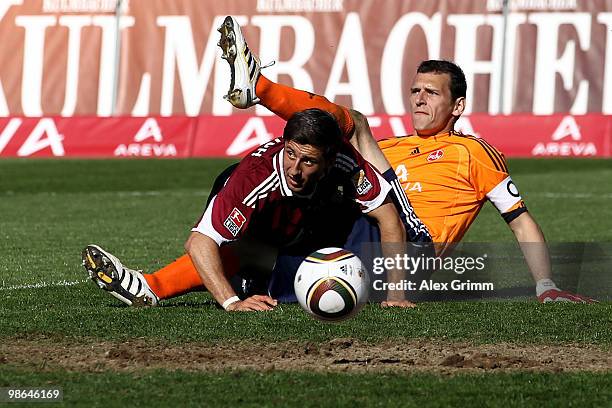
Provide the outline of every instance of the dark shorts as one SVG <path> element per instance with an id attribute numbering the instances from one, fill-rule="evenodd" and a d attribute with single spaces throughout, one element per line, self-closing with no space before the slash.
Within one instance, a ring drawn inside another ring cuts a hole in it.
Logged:
<path id="1" fill-rule="evenodd" d="M 293 284 L 297 270 L 301 263 L 309 254 L 298 255 L 286 254 L 281 250 L 278 255 L 268 285 L 268 292 L 270 296 L 282 302 L 297 302 Z M 359 257 L 363 259 L 361 253 L 365 243 L 376 242 L 380 242 L 380 234 L 378 228 L 365 216 L 361 216 L 353 225 L 353 229 L 342 247 L 354 253 Z"/>

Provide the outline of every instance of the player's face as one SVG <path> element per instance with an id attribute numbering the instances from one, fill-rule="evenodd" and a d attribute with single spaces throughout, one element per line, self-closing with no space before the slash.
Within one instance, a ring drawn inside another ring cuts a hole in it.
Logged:
<path id="1" fill-rule="evenodd" d="M 454 123 L 454 118 L 459 116 L 463 112 L 464 102 L 464 98 L 459 98 L 455 101 L 452 100 L 450 88 L 450 76 L 445 73 L 440 74 L 434 73 L 417 73 L 414 80 L 411 88 L 410 101 L 410 107 L 414 129 L 419 136 L 429 136 L 450 131 L 453 127 Z"/>
<path id="2" fill-rule="evenodd" d="M 322 151 L 318 148 L 308 144 L 300 144 L 294 141 L 289 141 L 285 143 L 284 156 L 284 170 L 289 188 L 295 193 L 302 194 L 308 194 L 312 192 L 317 182 L 322 178 L 326 171 L 328 166 L 328 162 L 325 158 Z"/>

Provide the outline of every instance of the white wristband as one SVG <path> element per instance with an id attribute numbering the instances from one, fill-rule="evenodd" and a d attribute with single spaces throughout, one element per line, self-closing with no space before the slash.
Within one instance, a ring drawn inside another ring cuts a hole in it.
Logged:
<path id="1" fill-rule="evenodd" d="M 558 288 L 552 280 L 547 278 L 543 278 L 536 282 L 536 296 L 540 296 L 541 295 L 548 290 L 553 289 L 558 289 Z"/>
<path id="2" fill-rule="evenodd" d="M 237 296 L 232 296 L 223 302 L 222 307 L 223 309 L 227 310 L 227 309 L 230 305 L 239 301 L 240 301 L 240 298 Z"/>

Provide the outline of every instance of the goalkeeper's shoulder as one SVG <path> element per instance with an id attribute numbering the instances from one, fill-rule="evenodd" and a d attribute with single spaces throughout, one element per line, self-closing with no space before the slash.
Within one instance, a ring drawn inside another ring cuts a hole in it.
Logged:
<path id="1" fill-rule="evenodd" d="M 412 145 L 417 143 L 417 137 L 412 135 L 406 135 L 404 136 L 394 136 L 380 139 L 377 142 L 381 150 L 403 148 L 408 147 Z"/>
<path id="2" fill-rule="evenodd" d="M 508 173 L 508 169 L 505 158 L 502 152 L 483 138 L 467 134 L 456 132 L 451 132 L 452 142 L 462 145 L 469 154 L 470 158 L 479 163 L 485 166 L 500 172 Z"/>

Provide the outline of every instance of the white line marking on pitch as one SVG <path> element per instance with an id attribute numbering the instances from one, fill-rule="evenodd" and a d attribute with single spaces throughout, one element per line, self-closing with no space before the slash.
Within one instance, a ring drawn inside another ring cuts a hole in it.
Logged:
<path id="1" fill-rule="evenodd" d="M 7 290 L 37 289 L 39 288 L 54 287 L 60 287 L 73 286 L 79 284 L 89 282 L 89 278 L 84 280 L 76 281 L 68 281 L 64 280 L 52 282 L 41 282 L 33 284 L 14 285 L 8 286 L 4 286 L 4 281 L 2 286 L 0 287 L 0 291 Z"/>

